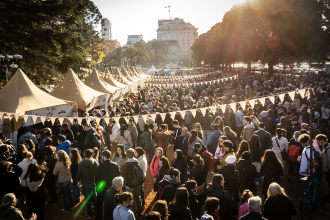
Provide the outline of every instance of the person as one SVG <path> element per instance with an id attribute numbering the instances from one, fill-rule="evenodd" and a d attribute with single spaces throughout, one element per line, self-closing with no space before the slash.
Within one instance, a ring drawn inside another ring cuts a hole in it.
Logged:
<path id="1" fill-rule="evenodd" d="M 187 127 L 184 127 L 183 126 L 181 135 L 177 138 L 177 140 L 174 144 L 174 151 L 177 151 L 175 150 L 180 149 L 182 151 L 183 161 L 184 165 L 186 165 L 188 160 L 188 138 L 189 136 Z"/>
<path id="2" fill-rule="evenodd" d="M 154 150 L 152 140 L 152 133 L 150 129 L 149 129 L 147 124 L 144 124 L 144 130 L 142 134 L 141 133 L 140 142 L 140 147 L 142 147 L 145 152 L 149 155 L 148 160 L 149 164 L 151 161 L 153 156 L 152 155 L 154 154 Z"/>
<path id="3" fill-rule="evenodd" d="M 92 125 L 86 123 L 84 127 L 85 127 L 86 134 L 85 137 L 83 151 L 87 150 L 88 149 L 93 149 L 91 148 L 96 147 L 100 148 L 101 143 L 100 139 L 101 140 L 99 135 Z M 95 141 L 98 140 L 97 142 Z"/>
<path id="4" fill-rule="evenodd" d="M 20 144 L 19 146 L 18 144 L 17 151 L 15 160 L 15 164 L 19 164 L 24 158 L 24 153 L 28 152 L 28 151 L 25 146 L 24 144 Z"/>
<path id="5" fill-rule="evenodd" d="M 59 144 L 55 151 L 56 153 L 61 150 L 65 151 L 67 154 L 68 155 L 70 154 L 71 144 L 72 143 L 68 140 L 66 140 L 66 138 L 63 134 L 59 134 L 61 135 L 58 135 L 57 140 L 58 140 L 58 144 Z"/>
<path id="6" fill-rule="evenodd" d="M 44 135 L 44 137 L 40 143 L 39 144 L 37 153 L 36 158 L 36 159 L 38 162 L 38 164 L 41 164 L 45 157 L 45 146 L 52 146 L 53 143 L 52 138 L 52 133 L 49 131 L 47 131 Z"/>
<path id="7" fill-rule="evenodd" d="M 56 154 L 54 148 L 51 146 L 46 146 L 45 149 L 45 158 L 42 164 L 47 168 L 46 175 L 44 180 L 44 184 L 49 192 L 50 197 L 50 201 L 47 202 L 46 205 L 55 205 L 55 204 L 57 201 L 56 187 L 55 186 L 56 182 L 56 178 L 53 173 L 53 171 L 57 162 Z"/>
<path id="8" fill-rule="evenodd" d="M 221 131 L 219 129 L 219 124 L 216 123 L 212 125 L 214 126 L 212 127 L 213 131 L 209 139 L 208 140 L 208 149 L 210 153 L 214 155 L 216 151 L 218 145 L 218 141 L 221 136 L 223 135 Z"/>
<path id="9" fill-rule="evenodd" d="M 115 209 L 116 205 L 114 202 L 114 198 L 116 194 L 120 194 L 122 191 L 124 183 L 124 181 L 123 177 L 119 176 L 116 176 L 112 181 L 112 187 L 106 191 L 104 199 L 104 207 L 106 207 L 104 210 L 104 220 L 112 220 L 113 218 L 113 210 Z"/>
<path id="10" fill-rule="evenodd" d="M 134 119 L 132 118 L 130 118 L 129 121 L 128 127 L 130 134 L 133 145 L 133 147 L 134 149 L 137 145 L 137 129 L 134 123 Z"/>
<path id="11" fill-rule="evenodd" d="M 228 126 L 225 126 L 224 131 L 224 135 L 226 136 L 227 140 L 230 140 L 233 144 L 233 148 L 234 152 L 237 152 L 237 136 L 235 132 Z"/>
<path id="12" fill-rule="evenodd" d="M 17 190 L 20 186 L 19 181 L 21 180 L 19 179 L 22 174 L 24 170 L 18 165 L 12 163 L 12 162 L 2 160 L 4 161 L 0 161 L 0 179 L 1 185 L 0 194 L 0 198 L 3 198 L 3 196 L 9 193 L 16 193 Z"/>
<path id="13" fill-rule="evenodd" d="M 155 211 L 152 211 L 148 212 L 146 216 L 146 220 L 167 220 L 167 218 L 163 219 L 161 214 L 159 212 Z"/>
<path id="14" fill-rule="evenodd" d="M 79 186 L 79 182 L 76 182 L 76 175 L 78 171 L 78 165 L 81 163 L 82 159 L 77 149 L 76 148 L 72 148 L 70 153 L 71 161 L 70 169 L 73 181 L 73 191 L 74 201 L 74 205 L 79 203 L 80 201 L 80 195 L 81 195 Z"/>
<path id="15" fill-rule="evenodd" d="M 284 137 L 282 135 L 282 129 L 278 128 L 276 130 L 276 137 L 274 137 L 272 138 L 272 142 L 273 146 L 272 149 L 276 154 L 277 156 L 280 160 L 284 168 L 285 166 L 286 168 L 286 162 L 282 157 L 282 153 L 280 152 L 284 151 L 288 152 L 288 148 L 289 148 L 288 144 L 288 140 Z"/>
<path id="16" fill-rule="evenodd" d="M 0 219 L 5 219 L 25 220 L 25 219 L 20 209 L 18 208 L 17 207 L 18 200 L 15 195 L 14 193 L 9 193 L 5 195 L 4 195 L 2 199 L 2 204 L 0 207 Z M 31 218 L 28 220 L 37 220 L 37 215 L 36 213 L 32 213 Z"/>
<path id="17" fill-rule="evenodd" d="M 157 212 L 159 213 L 161 218 L 159 219 L 162 220 L 168 220 L 168 208 L 167 204 L 170 204 L 168 203 L 170 202 L 166 203 L 166 201 L 164 200 L 160 200 L 156 201 L 152 208 L 152 212 Z M 173 199 L 175 195 L 173 192 Z"/>
<path id="18" fill-rule="evenodd" d="M 145 152 L 141 147 L 136 147 L 134 153 L 135 158 L 139 160 L 138 161 L 143 171 L 143 184 L 141 185 L 141 189 L 140 194 L 142 202 L 142 206 L 144 206 L 145 205 L 144 192 L 143 186 L 146 178 L 146 174 L 148 166 L 146 157 Z"/>
<path id="19" fill-rule="evenodd" d="M 73 189 L 72 179 L 72 175 L 70 171 L 70 168 L 71 162 L 68 155 L 65 151 L 61 150 L 57 152 L 58 160 L 53 171 L 54 176 L 57 176 L 59 180 L 59 185 L 62 195 L 64 203 L 65 209 L 61 209 L 62 213 L 66 213 L 69 214 L 73 209 L 74 204 L 72 191 Z"/>
<path id="20" fill-rule="evenodd" d="M 272 133 L 273 131 L 273 123 L 270 118 L 267 117 L 268 115 L 267 111 L 262 111 L 260 114 L 262 118 L 258 120 L 261 124 L 262 122 L 264 126 L 263 125 L 263 130 L 265 130 L 265 132 Z M 260 126 L 260 125 L 259 123 L 259 128 Z"/>
<path id="21" fill-rule="evenodd" d="M 183 155 L 181 150 L 180 149 L 176 149 L 178 150 L 175 150 L 174 154 L 173 159 L 170 166 L 173 168 L 175 168 L 179 170 L 180 172 L 180 179 L 183 180 L 183 176 L 185 172 L 185 164 L 183 160 Z"/>
<path id="22" fill-rule="evenodd" d="M 198 122 L 196 122 L 194 126 L 195 129 L 197 133 L 198 139 L 199 137 L 202 141 L 203 137 L 203 131 L 200 123 Z M 197 115 L 198 113 L 201 114 L 200 111 L 197 111 L 196 117 L 195 119 L 199 117 Z"/>
<path id="23" fill-rule="evenodd" d="M 303 150 L 302 155 L 300 161 L 300 165 L 299 174 L 305 176 L 310 176 L 310 155 L 311 157 L 310 150 L 311 152 L 310 145 L 310 138 L 309 134 L 303 134 L 301 135 L 300 135 L 298 140 L 302 145 L 304 149 Z M 312 164 L 314 164 L 315 160 L 315 150 L 314 145 L 312 149 L 313 151 Z M 315 173 L 315 168 L 313 168 L 313 173 Z"/>
<path id="24" fill-rule="evenodd" d="M 99 149 L 97 147 L 93 147 L 92 150 L 93 152 L 92 157 L 97 163 L 99 166 Z"/>
<path id="25" fill-rule="evenodd" d="M 220 202 L 218 198 L 212 197 L 207 197 L 205 204 L 206 204 L 205 209 L 206 207 L 206 211 L 203 213 L 202 218 L 206 216 L 207 215 L 211 216 L 214 220 L 220 220 L 219 212 L 220 206 Z"/>
<path id="26" fill-rule="evenodd" d="M 265 125 L 262 121 L 260 124 L 259 122 L 259 130 L 254 132 L 259 138 L 261 147 L 261 155 L 264 155 L 264 153 L 267 149 L 271 149 L 272 147 L 272 138 L 271 133 L 266 130 L 265 129 Z"/>
<path id="27" fill-rule="evenodd" d="M 155 182 L 157 177 L 158 176 L 159 170 L 159 162 L 161 158 L 163 153 L 163 149 L 159 147 L 156 148 L 156 153 L 154 157 L 153 156 L 152 160 L 150 164 L 150 168 L 151 174 L 154 179 Z"/>
<path id="28" fill-rule="evenodd" d="M 247 189 L 242 192 L 241 199 L 243 203 L 239 208 L 238 211 L 238 216 L 237 214 L 238 219 L 242 216 L 246 214 L 250 211 L 248 204 L 248 199 L 252 197 L 253 197 L 253 193 L 249 190 Z"/>
<path id="29" fill-rule="evenodd" d="M 224 141 L 223 142 L 223 149 L 225 153 L 221 160 L 219 167 L 217 169 L 219 170 L 224 166 L 226 165 L 226 161 L 225 163 L 227 157 L 231 156 L 235 156 L 235 154 L 233 150 L 233 146 L 232 142 L 228 141 L 230 140 L 226 140 Z"/>
<path id="30" fill-rule="evenodd" d="M 112 145 L 113 148 L 116 149 L 117 143 L 114 141 L 117 134 L 120 129 L 120 125 L 113 119 L 115 118 L 111 118 L 110 121 L 110 127 L 108 131 L 108 134 L 110 134 L 110 141 Z M 140 118 L 142 118 L 141 116 Z"/>
<path id="31" fill-rule="evenodd" d="M 251 117 L 247 116 L 245 116 L 243 122 L 244 127 L 242 131 L 241 138 L 243 140 L 244 140 L 248 141 L 253 134 L 253 133 L 255 129 L 254 124 L 253 125 Z"/>
<path id="32" fill-rule="evenodd" d="M 92 157 L 93 152 L 90 148 L 85 151 L 85 157 L 83 161 L 78 165 L 78 169 L 75 181 L 78 182 L 81 180 L 82 186 L 82 192 L 85 198 L 87 212 L 82 215 L 83 218 L 90 218 L 92 215 L 92 210 L 91 203 L 94 199 L 95 195 L 95 175 L 97 167 L 97 163 Z"/>
<path id="33" fill-rule="evenodd" d="M 169 219 L 170 220 L 178 220 L 176 219 L 185 220 L 192 220 L 192 218 L 188 203 L 188 194 L 189 196 L 187 189 L 183 187 L 179 187 L 176 191 L 175 196 L 175 200 L 174 200 L 168 205 Z"/>
<path id="34" fill-rule="evenodd" d="M 196 154 L 191 161 L 193 165 L 193 166 L 191 169 L 191 171 L 189 177 L 190 180 L 194 180 L 197 182 L 198 188 L 196 194 L 197 195 L 199 195 L 204 192 L 205 180 L 205 176 L 203 172 L 204 162 L 204 161 L 200 155 Z"/>
<path id="35" fill-rule="evenodd" d="M 260 173 L 261 176 L 264 176 L 264 181 L 263 185 L 262 192 L 265 197 L 267 197 L 267 191 L 269 186 L 272 182 L 276 182 L 280 184 L 282 176 L 283 176 L 283 171 L 282 164 L 280 160 L 277 156 L 274 151 L 269 149 L 268 151 L 267 149 L 262 159 L 262 163 Z"/>
<path id="36" fill-rule="evenodd" d="M 236 165 L 237 170 L 239 175 L 240 185 L 240 192 L 242 193 L 247 189 L 253 193 L 254 195 L 255 193 L 255 178 L 257 178 L 258 174 L 256 168 L 256 166 L 252 163 L 251 156 L 251 152 L 247 151 L 244 151 L 241 156 L 241 158 L 237 164 Z"/>
<path id="37" fill-rule="evenodd" d="M 291 216 L 296 216 L 297 212 L 291 200 L 286 194 L 284 190 L 278 183 L 274 182 L 269 185 L 268 191 L 267 193 L 268 197 L 265 201 L 263 209 L 262 215 L 269 220 L 274 219 L 292 219 Z"/>
<path id="38" fill-rule="evenodd" d="M 114 142 L 116 142 L 118 144 L 124 145 L 126 152 L 129 148 L 133 148 L 133 144 L 130 133 L 127 129 L 126 125 L 122 124 L 120 128 L 120 131 L 118 131 L 115 137 Z"/>
<path id="39" fill-rule="evenodd" d="M 74 142 L 74 135 L 72 131 L 69 127 L 68 123 L 66 122 L 65 121 L 62 125 L 62 130 L 61 128 L 60 134 L 64 135 L 65 139 L 66 140 L 68 140 L 72 145 Z"/>
<path id="40" fill-rule="evenodd" d="M 292 176 L 299 177 L 299 173 L 300 163 L 298 160 L 298 157 L 302 155 L 303 147 L 301 143 L 299 143 L 298 139 L 301 134 L 299 131 L 295 131 L 294 134 L 289 143 L 289 152 L 291 151 L 290 148 L 297 147 L 301 149 L 297 152 L 297 156 L 290 156 L 289 167 L 289 176 L 288 181 L 291 182 L 292 178 Z M 294 172 L 296 169 L 296 174 L 294 174 Z"/>
<path id="41" fill-rule="evenodd" d="M 113 220 L 135 220 L 135 218 L 134 213 L 130 210 L 130 206 L 131 208 L 133 204 L 133 197 L 132 193 L 128 192 L 124 192 L 120 194 L 116 194 L 114 198 L 114 202 L 117 206 L 113 211 Z"/>
<path id="42" fill-rule="evenodd" d="M 237 215 L 238 210 L 237 209 L 236 205 L 232 199 L 231 200 L 232 196 L 227 190 L 224 189 L 224 184 L 225 180 L 221 174 L 215 174 L 212 179 L 212 183 L 208 186 L 206 188 L 206 196 L 209 197 L 214 197 L 219 199 L 220 201 L 220 206 L 219 213 L 220 219 L 234 219 L 234 216 Z"/>
<path id="43" fill-rule="evenodd" d="M 248 200 L 248 206 L 250 211 L 246 214 L 239 218 L 239 220 L 268 220 L 262 216 L 261 211 L 261 204 L 262 206 L 261 198 L 258 196 L 253 196 L 255 197 L 250 197 Z"/>
<path id="44" fill-rule="evenodd" d="M 199 203 L 195 194 L 196 193 L 198 188 L 197 183 L 195 180 L 188 180 L 184 185 L 188 191 L 189 195 L 189 208 L 191 212 L 192 218 L 195 219 L 197 218 L 198 219 L 200 214 L 200 210 L 201 208 Z"/>
<path id="45" fill-rule="evenodd" d="M 291 137 L 291 132 L 292 128 L 288 125 L 288 122 L 285 116 L 282 116 L 280 119 L 280 124 L 279 122 L 276 126 L 276 131 L 279 127 L 281 129 L 285 129 L 287 132 L 287 136 L 284 138 L 288 138 Z M 290 123 L 292 122 L 290 121 L 289 121 Z"/>
<path id="46" fill-rule="evenodd" d="M 240 106 L 238 109 L 237 113 L 236 111 L 236 117 L 235 115 L 236 121 L 237 131 L 237 135 L 239 138 L 241 134 L 243 129 L 243 124 L 244 116 L 242 112 L 243 110 L 244 109 Z"/>
<path id="47" fill-rule="evenodd" d="M 293 135 L 296 131 L 300 131 L 301 130 L 301 126 L 299 122 L 298 123 L 298 118 L 295 116 L 290 119 L 292 124 L 292 131 Z"/>
<path id="48" fill-rule="evenodd" d="M 163 154 L 164 152 L 166 156 L 166 152 L 168 147 L 168 146 L 169 145 L 165 146 L 165 142 L 167 138 L 168 135 L 171 135 L 168 130 L 168 125 L 166 124 L 162 124 L 157 127 L 159 128 L 155 127 L 152 131 L 152 135 L 156 138 L 158 139 L 157 146 L 157 147 L 161 147 L 163 150 Z"/>
<path id="49" fill-rule="evenodd" d="M 198 143 L 201 144 L 202 142 L 202 140 L 197 136 L 198 134 L 196 130 L 192 130 L 190 133 L 190 135 L 188 139 L 188 149 L 187 154 L 189 159 L 192 159 L 194 155 L 194 145 Z"/>
<path id="50" fill-rule="evenodd" d="M 31 127 L 26 127 L 25 130 L 25 134 L 21 135 L 18 141 L 18 144 L 24 144 L 27 139 L 31 139 L 34 143 L 36 146 L 38 143 L 37 139 L 35 135 L 31 133 Z"/>
<path id="51" fill-rule="evenodd" d="M 182 129 L 179 125 L 179 122 L 176 120 L 175 119 L 172 123 L 172 125 L 175 130 L 172 132 L 170 132 L 172 136 L 173 142 L 174 143 L 176 143 L 177 139 L 181 134 L 182 133 Z"/>
<path id="52" fill-rule="evenodd" d="M 19 166 L 23 169 L 23 173 L 21 175 L 20 179 L 22 180 L 24 177 L 27 171 L 29 164 L 33 163 L 37 164 L 37 162 L 34 158 L 33 160 L 33 156 L 31 152 L 25 152 L 24 155 L 24 159 L 17 165 Z M 27 186 L 25 181 L 21 181 L 21 186 L 22 192 L 25 192 Z"/>
<path id="53" fill-rule="evenodd" d="M 38 219 L 44 219 L 44 213 L 43 204 L 46 200 L 46 196 L 44 190 L 44 186 L 43 182 L 45 177 L 44 168 L 44 166 L 40 167 L 39 165 L 31 163 L 28 167 L 28 169 L 22 181 L 25 181 L 27 186 L 26 197 L 26 201 L 27 205 L 32 213 L 36 213 L 38 217 Z"/>
<path id="54" fill-rule="evenodd" d="M 31 152 L 34 158 L 36 155 L 36 150 L 34 142 L 30 139 L 26 139 L 24 144 L 25 144 L 27 150 Z"/>
<path id="55" fill-rule="evenodd" d="M 120 176 L 120 173 L 119 168 L 116 163 L 115 163 L 110 160 L 111 156 L 111 152 L 108 150 L 106 150 L 102 152 L 102 159 L 103 163 L 98 166 L 96 170 L 95 174 L 96 194 L 97 192 L 96 201 L 96 213 L 97 211 L 96 219 L 102 219 L 103 205 L 105 195 L 106 191 L 110 189 L 112 186 L 112 181 L 115 177 Z"/>
<path id="56" fill-rule="evenodd" d="M 261 162 L 262 153 L 261 152 L 261 146 L 259 138 L 259 136 L 255 134 L 253 134 L 249 140 L 248 142 L 249 144 L 249 150 L 250 150 L 252 154 L 251 159 L 254 163 L 256 167 L 258 173 L 260 172 Z"/>
<path id="57" fill-rule="evenodd" d="M 163 157 L 160 158 L 159 163 L 159 171 L 156 179 L 154 183 L 154 191 L 157 192 L 159 188 L 159 183 L 168 172 L 170 168 L 170 166 L 169 162 L 167 158 L 163 156 Z"/>
<path id="58" fill-rule="evenodd" d="M 83 145 L 83 139 L 84 127 L 80 124 L 79 123 L 77 119 L 75 117 L 74 122 L 74 123 L 71 127 L 72 132 L 74 136 L 74 141 L 76 145 L 74 145 L 80 148 L 78 149 L 82 149 Z"/>
<path id="59" fill-rule="evenodd" d="M 237 152 L 236 157 L 237 161 L 239 161 L 241 157 L 243 152 L 245 151 L 249 151 L 249 143 L 246 141 L 241 141 L 239 147 L 239 148 Z"/>
<path id="60" fill-rule="evenodd" d="M 325 173 L 326 181 L 327 179 L 328 186 L 330 186 L 330 150 L 329 152 L 330 147 L 327 136 L 323 134 L 320 134 L 315 137 L 315 141 L 316 140 L 319 146 L 323 147 L 323 150 L 321 155 L 322 159 L 322 172 Z M 326 200 L 330 200 L 330 192 L 328 192 L 328 194 L 324 196 Z"/>
<path id="61" fill-rule="evenodd" d="M 124 145 L 119 144 L 119 145 L 116 146 L 117 151 L 116 152 L 112 157 L 112 162 L 116 163 L 119 168 L 119 171 L 122 172 L 122 169 L 128 158 L 126 157 L 126 153 Z"/>
<path id="62" fill-rule="evenodd" d="M 210 124 L 211 124 L 213 119 L 211 113 L 210 115 L 210 110 L 208 107 L 205 112 L 205 114 L 200 117 L 200 123 L 203 131 L 203 135 L 202 144 L 206 146 L 207 146 L 210 140 L 211 136 Z"/>
<path id="63" fill-rule="evenodd" d="M 161 200 L 165 200 L 167 203 L 168 204 L 174 199 L 176 190 L 179 186 L 181 182 L 180 181 L 180 173 L 177 169 L 173 168 L 171 168 L 168 172 L 168 174 L 160 181 L 158 185 L 162 192 L 161 195 Z"/>
<path id="64" fill-rule="evenodd" d="M 129 150 L 128 148 L 126 155 L 128 159 L 127 160 L 122 169 L 122 176 L 124 179 L 124 183 L 128 193 L 129 192 L 132 193 L 134 200 L 132 208 L 139 217 L 141 217 L 141 212 L 142 202 L 140 196 L 140 192 L 141 186 L 139 185 L 140 186 L 133 185 L 133 176 L 134 178 L 133 171 L 134 167 L 137 166 L 142 170 L 136 158 L 134 158 L 134 151 L 131 147 Z M 141 183 L 142 184 L 143 182 L 143 178 Z M 136 208 L 135 210 L 135 206 L 136 204 Z M 137 178 L 139 177 L 134 177 Z"/>

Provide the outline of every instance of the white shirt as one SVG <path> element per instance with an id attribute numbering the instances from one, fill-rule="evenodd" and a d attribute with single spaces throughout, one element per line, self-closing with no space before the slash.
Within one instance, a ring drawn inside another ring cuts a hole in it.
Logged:
<path id="1" fill-rule="evenodd" d="M 23 159 L 18 165 L 19 166 L 23 169 L 23 173 L 22 173 L 20 178 L 21 180 L 21 185 L 22 187 L 26 187 L 27 185 L 26 186 L 26 181 L 24 180 L 23 179 L 27 171 L 28 167 L 31 163 L 31 162 L 29 162 L 27 158 Z M 36 160 L 34 159 L 33 159 L 32 163 L 37 164 L 38 164 Z"/>
<path id="2" fill-rule="evenodd" d="M 305 172 L 307 168 L 309 163 L 311 162 L 309 161 L 310 155 L 310 146 L 306 146 L 308 147 L 305 147 L 302 153 L 300 168 L 299 173 L 304 176 L 310 176 L 305 173 Z M 315 155 L 313 151 L 313 160 L 315 157 Z M 313 173 L 315 173 L 315 168 L 313 168 Z M 306 156 L 307 154 L 307 158 Z M 308 161 L 307 159 L 308 157 Z"/>
<path id="3" fill-rule="evenodd" d="M 276 154 L 280 160 L 283 165 L 282 155 L 281 157 L 281 151 L 283 151 L 285 149 L 286 152 L 288 152 L 288 142 L 286 138 L 282 137 L 280 138 L 282 139 L 278 139 L 278 137 L 273 137 L 272 140 L 273 145 L 272 149 Z M 277 144 L 276 140 L 277 138 L 280 148 L 280 150 Z"/>

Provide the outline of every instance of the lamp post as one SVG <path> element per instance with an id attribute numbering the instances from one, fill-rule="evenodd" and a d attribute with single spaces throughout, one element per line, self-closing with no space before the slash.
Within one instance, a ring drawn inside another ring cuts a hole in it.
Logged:
<path id="1" fill-rule="evenodd" d="M 88 73 L 90 76 L 90 70 L 91 66 L 92 56 L 91 55 L 87 55 L 86 60 L 87 65 L 88 69 Z"/>
<path id="2" fill-rule="evenodd" d="M 5 69 L 6 79 L 7 83 L 8 81 L 9 69 L 17 69 L 18 67 L 18 65 L 14 63 L 14 59 L 17 63 L 18 62 L 23 58 L 22 55 L 14 54 L 16 55 L 10 55 L 8 54 L 4 55 L 0 54 L 0 70 L 1 70 Z M 9 63 L 12 62 L 12 64 Z"/>
<path id="3" fill-rule="evenodd" d="M 204 61 L 202 59 L 201 63 L 202 67 L 202 75 L 203 73 Z"/>

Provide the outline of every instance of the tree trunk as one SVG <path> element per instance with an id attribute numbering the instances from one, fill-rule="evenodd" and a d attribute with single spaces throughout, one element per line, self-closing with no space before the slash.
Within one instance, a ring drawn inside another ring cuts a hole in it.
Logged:
<path id="1" fill-rule="evenodd" d="M 272 75 L 273 75 L 274 65 L 274 63 L 273 62 L 269 62 L 268 65 L 268 73 Z"/>
<path id="2" fill-rule="evenodd" d="M 232 71 L 232 64 L 230 62 L 229 66 L 229 70 Z"/>
<path id="3" fill-rule="evenodd" d="M 251 61 L 248 61 L 247 72 L 249 75 L 251 71 Z"/>

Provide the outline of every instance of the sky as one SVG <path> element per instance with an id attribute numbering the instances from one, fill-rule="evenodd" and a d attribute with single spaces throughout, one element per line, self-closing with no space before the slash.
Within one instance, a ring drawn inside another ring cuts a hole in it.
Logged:
<path id="1" fill-rule="evenodd" d="M 222 21 L 223 15 L 232 8 L 233 5 L 245 2 L 245 0 L 92 0 L 99 9 L 103 17 L 109 19 L 112 24 L 112 36 L 113 40 L 118 40 L 123 46 L 127 41 L 127 35 L 143 35 L 143 38 L 146 42 L 157 37 L 158 20 L 165 19 L 169 19 L 169 15 L 167 6 L 171 6 L 171 10 L 170 14 L 171 18 L 183 18 L 185 22 L 189 22 L 197 28 L 199 35 L 208 31 L 215 24 Z M 100 24 L 96 30 L 101 30 Z"/>

